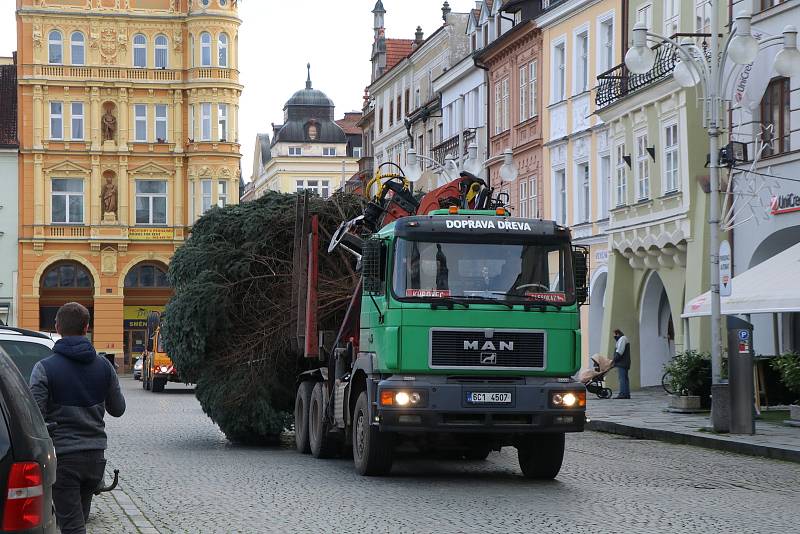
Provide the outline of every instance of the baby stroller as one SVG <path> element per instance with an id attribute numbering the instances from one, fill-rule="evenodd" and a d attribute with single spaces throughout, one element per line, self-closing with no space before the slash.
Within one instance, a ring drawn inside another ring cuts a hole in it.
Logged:
<path id="1" fill-rule="evenodd" d="M 613 393 L 612 389 L 605 386 L 604 381 L 604 377 L 613 367 L 612 361 L 599 355 L 596 355 L 591 358 L 592 368 L 581 372 L 579 379 L 590 393 L 596 394 L 599 399 L 610 399 Z"/>

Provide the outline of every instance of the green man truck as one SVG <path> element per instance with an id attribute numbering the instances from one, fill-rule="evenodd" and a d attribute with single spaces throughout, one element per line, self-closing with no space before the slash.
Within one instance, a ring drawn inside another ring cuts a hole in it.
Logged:
<path id="1" fill-rule="evenodd" d="M 580 335 L 579 306 L 587 300 L 588 251 L 572 245 L 570 230 L 551 221 L 511 217 L 505 207 L 505 199 L 469 173 L 417 200 L 401 173 L 380 175 L 373 181 L 379 190 L 360 217 L 342 224 L 332 238 L 329 252 L 339 245 L 354 255 L 362 275 L 338 333 L 317 331 L 316 271 L 319 236 L 318 222 L 298 208 L 295 261 L 302 276 L 297 306 L 305 356 L 318 364 L 298 376 L 295 406 L 296 449 L 322 459 L 351 448 L 356 469 L 362 475 L 388 475 L 397 449 L 439 453 L 477 460 L 506 445 L 517 448 L 520 468 L 527 478 L 555 478 L 561 469 L 566 433 L 583 431 L 585 417 L 586 388 L 571 378 L 580 367 Z"/>

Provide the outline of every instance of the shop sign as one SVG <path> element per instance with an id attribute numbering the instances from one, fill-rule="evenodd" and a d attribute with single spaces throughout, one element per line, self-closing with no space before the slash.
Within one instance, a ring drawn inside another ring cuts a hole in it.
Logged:
<path id="1" fill-rule="evenodd" d="M 731 249 L 729 242 L 727 240 L 723 240 L 720 245 L 719 252 L 719 271 L 720 297 L 727 297 L 731 296 L 732 290 L 732 272 Z"/>
<path id="2" fill-rule="evenodd" d="M 785 195 L 780 195 L 773 197 L 771 204 L 771 215 L 778 215 L 800 211 L 800 195 L 790 193 Z"/>
<path id="3" fill-rule="evenodd" d="M 150 313 L 154 311 L 161 313 L 166 308 L 163 306 L 124 306 L 123 315 L 124 313 L 124 329 L 146 329 L 147 325 L 147 319 Z"/>
<path id="4" fill-rule="evenodd" d="M 599 264 L 604 264 L 608 262 L 608 250 L 599 250 L 595 252 L 595 262 Z"/>
<path id="5" fill-rule="evenodd" d="M 130 240 L 152 240 L 156 241 L 161 240 L 174 240 L 174 229 L 168 228 L 131 227 L 128 232 L 128 236 Z"/>

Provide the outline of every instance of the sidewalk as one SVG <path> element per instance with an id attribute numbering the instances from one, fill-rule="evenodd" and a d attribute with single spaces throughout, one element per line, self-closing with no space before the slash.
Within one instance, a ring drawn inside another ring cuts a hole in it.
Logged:
<path id="1" fill-rule="evenodd" d="M 800 429 L 776 423 L 756 421 L 756 434 L 752 436 L 744 435 L 716 434 L 710 431 L 710 414 L 682 414 L 666 412 L 668 398 L 661 388 L 650 388 L 633 392 L 631 400 L 601 400 L 589 394 L 587 405 L 587 430 L 604 432 L 644 439 L 650 439 L 697 446 L 724 451 L 796 462 L 800 462 Z"/>

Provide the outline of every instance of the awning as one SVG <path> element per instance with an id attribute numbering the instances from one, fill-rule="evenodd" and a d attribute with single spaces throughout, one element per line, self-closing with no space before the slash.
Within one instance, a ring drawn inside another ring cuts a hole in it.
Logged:
<path id="1" fill-rule="evenodd" d="M 732 278 L 732 296 L 721 298 L 721 314 L 726 315 L 735 315 L 792 312 L 800 312 L 800 249 L 800 244 L 796 244 L 779 254 Z M 686 304 L 682 317 L 686 318 L 710 315 L 711 298 L 709 291 L 694 298 Z"/>

